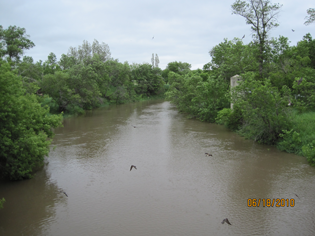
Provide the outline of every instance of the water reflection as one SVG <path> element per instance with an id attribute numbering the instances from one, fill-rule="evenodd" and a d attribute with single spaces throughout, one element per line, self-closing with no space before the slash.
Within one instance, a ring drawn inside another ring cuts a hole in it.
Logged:
<path id="1" fill-rule="evenodd" d="M 56 217 L 57 208 L 64 208 L 67 203 L 67 199 L 65 199 L 63 194 L 60 194 L 60 191 L 56 183 L 52 182 L 48 173 L 43 169 L 36 173 L 36 178 L 30 180 L 11 182 L 4 181 L 0 183 L 0 195 L 6 199 L 4 207 L 0 212 L 0 235 L 45 235 L 45 233 L 49 227 L 50 223 L 54 221 Z"/>
<path id="2" fill-rule="evenodd" d="M 6 198 L 5 208 L 0 211 L 0 232 L 4 235 L 169 235 L 315 235 L 313 200 L 315 196 L 314 169 L 308 165 L 303 157 L 281 152 L 272 147 L 257 144 L 243 138 L 221 126 L 187 119 L 167 102 L 159 101 L 141 102 L 93 110 L 84 116 L 64 120 L 64 128 L 57 129 L 53 144 L 56 148 L 50 153 L 48 166 L 38 173 L 33 180 L 13 183 L 1 183 L 0 188 L 0 195 Z M 247 198 L 271 199 L 276 198 L 295 198 L 295 207 L 247 207 Z M 232 225 L 220 224 L 227 217 Z M 60 192 L 60 187 L 68 193 L 68 198 Z M 131 164 L 138 167 L 130 171 Z M 206 157 L 205 152 L 213 155 Z"/>

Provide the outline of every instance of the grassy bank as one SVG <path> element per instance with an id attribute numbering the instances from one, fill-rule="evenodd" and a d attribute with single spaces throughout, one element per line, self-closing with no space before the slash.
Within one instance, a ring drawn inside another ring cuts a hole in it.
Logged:
<path id="1" fill-rule="evenodd" d="M 291 110 L 288 120 L 287 129 L 281 130 L 276 143 L 272 144 L 282 151 L 299 155 L 306 157 L 308 161 L 311 166 L 315 166 L 315 112 L 307 112 L 301 113 L 296 110 Z M 245 137 L 245 138 L 254 139 L 253 137 L 249 136 L 250 132 L 244 132 L 244 118 L 242 112 L 237 108 L 233 110 L 229 108 L 225 108 L 219 112 L 215 123 L 223 125 L 231 130 L 232 130 Z"/>
<path id="2" fill-rule="evenodd" d="M 280 150 L 301 155 L 306 157 L 309 163 L 313 166 L 315 166 L 315 112 L 308 112 L 300 114 L 295 110 L 292 115 L 292 126 L 291 130 L 285 131 L 282 136 L 281 134 L 282 140 L 277 143 L 277 146 Z"/>

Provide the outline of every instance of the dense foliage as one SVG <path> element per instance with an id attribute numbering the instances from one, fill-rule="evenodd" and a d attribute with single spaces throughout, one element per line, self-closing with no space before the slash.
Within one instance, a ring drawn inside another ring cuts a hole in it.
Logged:
<path id="1" fill-rule="evenodd" d="M 44 64 L 43 75 L 38 79 L 32 78 L 34 83 L 40 88 L 43 95 L 48 95 L 52 100 L 48 103 L 54 111 L 57 105 L 59 112 L 63 111 L 71 114 L 84 112 L 84 110 L 90 109 L 111 103 L 119 104 L 131 101 L 135 101 L 145 97 L 163 93 L 164 82 L 161 69 L 157 67 L 153 67 L 149 64 L 136 64 L 130 65 L 126 62 L 122 63 L 109 57 L 110 53 L 107 45 L 99 46 L 99 50 L 94 49 L 99 45 L 96 39 L 89 50 L 89 44 L 85 41 L 78 51 L 71 47 L 67 55 L 63 54 L 59 62 L 54 61 L 48 59 Z M 31 64 L 30 67 L 34 67 L 37 65 Z M 53 57 L 54 53 L 49 55 Z"/>
<path id="2" fill-rule="evenodd" d="M 39 95 L 37 98 L 42 104 L 50 106 L 50 112 L 57 113 L 63 112 L 71 114 L 78 114 L 82 113 L 86 110 L 112 103 L 120 104 L 125 102 L 134 101 L 151 96 L 163 94 L 165 81 L 162 76 L 162 70 L 149 64 L 134 64 L 130 65 L 126 62 L 122 63 L 112 58 L 108 44 L 100 43 L 96 40 L 91 44 L 84 40 L 82 45 L 75 47 L 70 47 L 67 54 L 62 54 L 59 61 L 54 53 L 50 53 L 45 62 L 40 61 L 35 63 L 31 57 L 24 56 L 22 60 L 20 60 L 23 50 L 35 45 L 25 37 L 25 29 L 21 29 L 14 26 L 5 31 L 1 26 L 0 38 L 1 54 L 2 58 L 12 63 L 13 56 L 8 52 L 10 44 L 6 40 L 7 31 L 16 30 L 15 35 L 19 38 L 15 39 L 16 47 L 14 65 L 16 73 L 22 77 L 22 83 L 26 93 Z"/>
<path id="3" fill-rule="evenodd" d="M 243 120 L 243 125 L 240 129 L 239 132 L 248 138 L 250 138 L 263 143 L 272 144 L 277 142 L 282 131 L 288 129 L 290 126 L 290 110 L 287 106 L 289 100 L 291 100 L 289 87 L 283 86 L 282 96 L 277 87 L 273 87 L 269 79 L 263 81 L 255 80 L 254 74 L 249 72 L 243 75 L 243 81 L 241 81 L 239 85 L 232 89 L 232 100 L 242 112 Z"/>
<path id="4" fill-rule="evenodd" d="M 222 124 L 246 137 L 264 143 L 277 145 L 279 149 L 304 155 L 311 164 L 315 165 L 315 118 L 315 41 L 310 34 L 306 34 L 295 46 L 291 46 L 288 38 L 281 36 L 274 38 L 269 37 L 269 31 L 278 26 L 277 15 L 281 6 L 277 4 L 273 4 L 268 0 L 236 0 L 232 7 L 232 13 L 244 17 L 253 31 L 253 41 L 247 44 L 243 43 L 242 39 L 225 40 L 210 50 L 211 61 L 203 66 L 203 70 L 191 70 L 191 65 L 186 62 L 169 62 L 165 70 L 158 68 L 159 58 L 152 56 L 152 64 L 131 64 L 113 59 L 108 45 L 94 40 L 92 44 L 86 41 L 77 47 L 70 47 L 67 54 L 62 54 L 59 61 L 54 53 L 49 54 L 46 61 L 34 62 L 32 58 L 27 56 L 22 57 L 25 50 L 36 46 L 26 34 L 26 29 L 10 25 L 6 30 L 0 24 L 0 172 L 2 176 L 16 180 L 31 177 L 35 168 L 42 165 L 44 156 L 48 154 L 50 139 L 54 136 L 50 128 L 61 126 L 61 113 L 80 114 L 86 110 L 112 103 L 119 104 L 137 100 L 165 93 L 167 99 L 176 104 L 180 111 L 200 120 Z M 242 79 L 239 85 L 232 89 L 230 87 L 230 78 L 238 73 Z M 307 10 L 307 25 L 314 22 L 314 8 Z M 230 110 L 230 101 L 235 105 Z M 5 199 L 1 199 L 0 204 L 1 208 Z"/>
<path id="5" fill-rule="evenodd" d="M 18 62 L 19 61 L 24 49 L 29 49 L 35 46 L 35 44 L 30 40 L 28 38 L 26 34 L 26 30 L 24 28 L 20 28 L 15 26 L 9 26 L 8 29 L 3 29 L 3 28 L 0 24 L 0 58 L 5 57 L 9 61 L 14 61 Z"/>
<path id="6" fill-rule="evenodd" d="M 0 172 L 2 177 L 18 180 L 32 177 L 34 169 L 42 165 L 44 157 L 49 152 L 50 138 L 54 137 L 51 128 L 60 126 L 62 118 L 61 112 L 76 114 L 82 113 L 88 109 L 111 103 L 121 103 L 138 100 L 144 97 L 156 95 L 163 93 L 164 85 L 161 69 L 148 64 L 136 65 L 130 65 L 126 62 L 121 64 L 118 60 L 112 60 L 108 44 L 100 43 L 96 40 L 91 44 L 85 41 L 78 48 L 70 47 L 69 52 L 62 55 L 59 61 L 54 53 L 50 53 L 46 61 L 34 62 L 32 58 L 26 56 L 22 57 L 24 50 L 35 46 L 26 34 L 26 29 L 13 26 L 4 29 L 0 25 L 0 85 L 1 89 L 0 98 Z M 51 113 L 59 113 L 59 115 L 51 115 Z"/>
<path id="7" fill-rule="evenodd" d="M 236 14 L 241 16 L 245 18 L 247 24 L 251 25 L 251 28 L 253 32 L 253 41 L 257 46 L 257 51 L 256 58 L 259 65 L 259 69 L 258 71 L 261 78 L 262 78 L 266 75 L 265 68 L 266 63 L 268 63 L 268 34 L 270 30 L 280 25 L 277 22 L 277 16 L 282 5 L 278 4 L 273 4 L 268 0 L 248 0 L 248 2 L 239 0 L 236 0 L 232 5 L 232 14 Z"/>
<path id="8" fill-rule="evenodd" d="M 50 142 L 49 138 L 53 136 L 51 127 L 56 127 L 61 125 L 62 115 L 49 115 L 49 107 L 42 107 L 34 94 L 25 94 L 25 88 L 23 90 L 21 78 L 11 71 L 10 64 L 1 61 L 0 68 L 0 85 L 1 89 L 0 100 L 0 172 L 2 176 L 15 180 L 26 178 L 30 178 L 34 169 L 43 163 L 44 156 L 48 154 Z"/>
<path id="9" fill-rule="evenodd" d="M 159 61 L 157 56 L 155 67 L 148 64 L 135 64 L 121 63 L 111 57 L 109 46 L 96 40 L 91 44 L 85 40 L 78 48 L 70 47 L 68 53 L 62 55 L 59 61 L 54 53 L 50 53 L 46 61 L 34 62 L 32 58 L 27 56 L 22 57 L 25 50 L 36 46 L 26 34 L 26 29 L 10 25 L 6 30 L 0 25 L 0 85 L 1 89 L 0 100 L 0 172 L 3 177 L 14 179 L 30 178 L 34 169 L 42 164 L 44 156 L 48 154 L 50 139 L 53 135 L 51 128 L 61 125 L 61 112 L 72 114 L 79 114 L 89 109 L 112 103 L 118 104 L 137 100 L 151 96 L 163 94 L 165 84 L 162 75 L 162 70 L 157 67 Z M 55 112 L 60 115 L 50 115 Z"/>
<path id="10" fill-rule="evenodd" d="M 306 34 L 295 46 L 290 46 L 289 39 L 283 36 L 276 38 L 270 38 L 268 33 L 273 28 L 278 26 L 277 15 L 281 6 L 277 4 L 273 4 L 267 0 L 250 0 L 246 1 L 236 0 L 232 7 L 232 13 L 243 16 L 253 31 L 253 41 L 245 45 L 241 39 L 235 38 L 231 40 L 226 39 L 221 43 L 210 50 L 211 61 L 203 66 L 203 70 L 190 71 L 190 66 L 185 70 L 180 70 L 180 65 L 189 63 L 171 62 L 162 74 L 169 86 L 166 97 L 177 106 L 180 111 L 187 113 L 191 117 L 224 125 L 230 129 L 236 131 L 247 138 L 253 139 L 261 143 L 277 145 L 279 149 L 304 155 L 311 164 L 315 166 L 315 148 L 314 135 L 308 132 L 303 124 L 310 123 L 315 125 L 315 41 L 310 34 Z M 230 78 L 235 75 L 240 75 L 242 79 L 234 89 L 230 89 Z M 308 22 L 313 23 L 313 9 L 308 9 Z M 230 102 L 234 102 L 233 109 L 230 109 Z M 311 125 L 310 130 L 315 128 Z"/>
<path id="11" fill-rule="evenodd" d="M 292 127 L 291 119 L 292 107 L 301 112 L 315 110 L 315 71 L 313 67 L 314 40 L 308 33 L 296 46 L 290 46 L 287 37 L 272 38 L 266 46 L 268 59 L 264 66 L 266 77 L 262 79 L 260 75 L 259 62 L 257 58 L 257 47 L 253 42 L 246 45 L 239 39 L 235 38 L 231 41 L 225 40 L 210 51 L 213 60 L 204 66 L 204 70 L 180 72 L 175 70 L 171 71 L 167 67 L 168 75 L 168 82 L 170 86 L 166 96 L 169 100 L 176 104 L 179 110 L 201 120 L 223 124 L 248 138 L 251 138 L 262 143 L 275 144 L 284 139 L 285 135 Z M 241 75 L 242 79 L 241 84 L 231 91 L 229 87 L 229 79 L 236 74 Z M 229 109 L 230 100 L 235 104 L 233 110 Z"/>
<path id="12" fill-rule="evenodd" d="M 191 71 L 186 74 L 182 75 L 171 72 L 169 73 L 168 78 L 170 85 L 168 92 L 166 92 L 166 97 L 177 105 L 178 109 L 183 112 L 188 113 L 193 117 L 199 118 L 200 120 L 205 121 L 214 122 L 217 112 L 228 105 L 228 100 L 225 95 L 228 87 L 228 83 L 221 78 L 216 78 L 210 75 L 202 77 L 199 71 Z"/>

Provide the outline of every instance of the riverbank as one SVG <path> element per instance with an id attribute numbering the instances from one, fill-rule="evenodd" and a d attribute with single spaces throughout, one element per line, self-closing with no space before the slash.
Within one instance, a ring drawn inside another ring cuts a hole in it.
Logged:
<path id="1" fill-rule="evenodd" d="M 315 112 L 310 112 L 300 113 L 294 110 L 292 116 L 292 126 L 291 130 L 285 131 L 283 135 L 280 136 L 284 139 L 276 144 L 278 149 L 291 153 L 294 153 L 306 157 L 311 166 L 315 166 Z"/>
<path id="2" fill-rule="evenodd" d="M 312 201 L 315 197 L 314 187 L 315 168 L 309 166 L 303 157 L 280 151 L 273 146 L 266 146 L 247 140 L 219 125 L 186 118 L 171 104 L 154 100 L 136 103 L 129 103 L 92 110 L 89 114 L 65 120 L 64 127 L 55 129 L 55 135 L 48 158 L 49 164 L 37 172 L 32 180 L 13 182 L 0 182 L 0 199 L 5 198 L 4 208 L 0 210 L 0 235 L 83 235 L 128 235 L 132 231 L 133 235 L 153 235 L 157 236 L 174 235 L 188 236 L 193 235 L 269 235 L 275 232 L 280 235 L 314 235 Z M 265 199 L 265 203 L 271 199 L 288 199 L 296 204 L 276 205 L 264 208 L 262 200 L 260 207 L 246 206 L 249 199 Z M 220 224 L 227 217 L 232 225 Z M 138 168 L 130 170 L 130 165 L 134 165 Z M 204 152 L 209 152 L 213 156 L 206 156 Z"/>
<path id="3" fill-rule="evenodd" d="M 133 101 L 129 101 L 122 104 L 125 104 L 139 102 L 152 100 L 156 100 L 165 99 L 165 97 L 164 93 L 161 93 L 161 94 L 149 96 L 139 96 Z M 65 119 L 81 115 L 85 114 L 87 110 L 82 110 L 82 111 L 75 113 L 65 113 L 63 114 L 63 118 Z M 115 103 L 113 103 L 106 101 L 99 106 L 91 109 L 91 110 L 99 108 L 107 107 L 111 105 L 118 105 Z M 53 114 L 55 114 L 54 112 Z"/>
<path id="4" fill-rule="evenodd" d="M 279 150 L 295 154 L 306 157 L 307 160 L 311 166 L 315 166 L 315 112 L 310 111 L 308 112 L 300 113 L 299 111 L 292 109 L 290 115 L 290 122 L 288 131 L 283 129 L 277 142 L 274 144 Z M 227 107 L 219 112 L 215 122 L 218 124 L 223 125 L 229 129 L 232 130 L 242 136 L 244 136 L 241 129 L 242 127 L 242 115 L 240 111 L 236 110 L 232 110 Z"/>

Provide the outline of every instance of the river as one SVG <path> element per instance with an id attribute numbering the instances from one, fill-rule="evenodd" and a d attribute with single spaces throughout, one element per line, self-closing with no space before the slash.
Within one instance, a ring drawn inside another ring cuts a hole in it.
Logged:
<path id="1" fill-rule="evenodd" d="M 63 128 L 57 128 L 45 166 L 30 180 L 0 183 L 0 198 L 4 197 L 6 202 L 0 212 L 0 236 L 13 236 L 17 235 L 32 236 L 46 235 L 57 236 L 61 235 L 74 236 L 86 235 L 93 236 L 105 235 L 110 236 L 153 236 L 254 235 L 315 235 L 315 168 L 308 165 L 304 157 L 282 152 L 271 146 L 261 145 L 241 137 L 222 126 L 185 118 L 170 102 L 158 100 L 111 106 L 90 111 L 82 116 L 65 119 Z M 226 217 L 231 224 L 220 224 Z M 253 207 L 256 198 L 259 206 Z M 137 169 L 130 170 L 131 165 L 135 165 Z M 213 156 L 205 156 L 209 152 Z"/>

